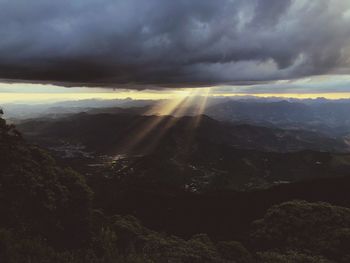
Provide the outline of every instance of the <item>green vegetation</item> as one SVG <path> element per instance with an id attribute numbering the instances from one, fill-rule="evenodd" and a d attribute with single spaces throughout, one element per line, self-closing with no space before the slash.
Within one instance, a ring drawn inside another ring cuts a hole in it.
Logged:
<path id="1" fill-rule="evenodd" d="M 328 256 L 326 257 L 334 259 L 340 262 L 349 262 L 350 258 L 350 209 L 331 205 L 326 203 L 310 203 L 303 201 L 291 201 L 275 206 L 268 210 L 264 218 L 254 223 L 255 230 L 251 237 L 255 244 L 255 247 L 266 249 L 293 250 L 307 253 L 309 251 L 315 254 Z"/>
<path id="2" fill-rule="evenodd" d="M 0 198 L 1 216 L 0 221 L 1 225 L 19 230 L 26 233 L 38 234 L 42 236 L 50 242 L 56 243 L 60 243 L 71 246 L 75 246 L 87 237 L 90 221 L 92 192 L 86 184 L 84 178 L 70 169 L 63 169 L 57 166 L 54 160 L 44 151 L 36 147 L 27 144 L 13 126 L 6 125 L 2 119 L 0 125 L 0 164 L 1 168 L 0 187 Z"/>
<path id="3" fill-rule="evenodd" d="M 44 151 L 27 143 L 13 126 L 8 125 L 0 117 L 0 261 L 6 263 L 42 263 L 47 262 L 68 263 L 101 263 L 124 262 L 128 263 L 149 262 L 171 262 L 200 263 L 204 262 L 261 263 L 297 262 L 304 263 L 324 263 L 337 262 L 344 263 L 350 261 L 350 209 L 323 203 L 311 203 L 304 201 L 290 201 L 271 207 L 263 218 L 252 223 L 247 235 L 243 237 L 238 236 L 236 241 L 210 237 L 206 234 L 196 234 L 189 238 L 176 236 L 147 228 L 134 216 L 111 215 L 95 205 L 93 191 L 82 176 L 70 169 L 62 168 Z M 157 215 L 150 215 L 150 218 L 157 218 Z M 228 227 L 227 232 L 232 230 Z"/>

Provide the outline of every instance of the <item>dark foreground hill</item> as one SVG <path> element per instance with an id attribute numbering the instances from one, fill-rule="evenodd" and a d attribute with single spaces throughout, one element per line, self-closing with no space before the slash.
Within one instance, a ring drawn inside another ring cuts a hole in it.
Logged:
<path id="1" fill-rule="evenodd" d="M 332 178 L 294 184 L 282 185 L 270 189 L 247 192 L 214 192 L 203 194 L 191 193 L 172 188 L 159 189 L 139 184 L 120 187 L 119 181 L 107 176 L 88 178 L 88 185 L 84 178 L 72 170 L 59 167 L 53 159 L 44 151 L 27 143 L 13 127 L 7 125 L 0 117 L 0 207 L 2 216 L 0 222 L 0 254 L 1 262 L 9 263 L 32 262 L 60 262 L 64 263 L 89 262 L 189 262 L 223 262 L 254 263 L 289 262 L 312 263 L 349 262 L 350 226 L 350 216 L 349 181 L 350 177 Z M 148 226 L 161 232 L 153 231 L 145 227 L 134 217 L 125 214 L 136 215 Z M 293 199 L 302 199 L 310 201 L 288 201 Z M 316 201 L 326 201 L 330 203 L 320 203 Z M 181 237 L 168 234 L 177 234 Z"/>

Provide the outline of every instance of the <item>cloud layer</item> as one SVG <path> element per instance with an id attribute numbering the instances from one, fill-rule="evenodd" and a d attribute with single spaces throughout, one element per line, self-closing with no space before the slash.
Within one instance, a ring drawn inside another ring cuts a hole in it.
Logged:
<path id="1" fill-rule="evenodd" d="M 4 79 L 58 83 L 65 85 L 108 86 L 112 87 L 127 86 L 135 88 L 152 87 L 217 85 L 222 84 L 248 84 L 326 74 L 350 74 L 350 2 L 346 0 L 200 0 L 65 0 L 58 1 L 38 0 L 29 2 L 25 0 L 0 0 L 0 78 Z"/>

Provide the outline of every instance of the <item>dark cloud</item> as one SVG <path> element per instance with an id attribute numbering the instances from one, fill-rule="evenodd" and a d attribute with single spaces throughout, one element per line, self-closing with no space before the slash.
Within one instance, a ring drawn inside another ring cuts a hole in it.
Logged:
<path id="1" fill-rule="evenodd" d="M 121 0 L 63 0 L 59 1 L 39 0 L 29 2 L 25 0 L 0 0 L 0 78 L 4 79 L 58 83 L 66 85 L 108 86 L 115 87 L 127 85 L 138 89 L 150 84 L 155 87 L 217 85 L 215 84 L 267 82 L 282 79 L 291 79 L 305 76 L 322 74 L 349 73 L 350 15 L 350 2 L 342 0 L 320 0 L 316 1 L 296 0 Z"/>

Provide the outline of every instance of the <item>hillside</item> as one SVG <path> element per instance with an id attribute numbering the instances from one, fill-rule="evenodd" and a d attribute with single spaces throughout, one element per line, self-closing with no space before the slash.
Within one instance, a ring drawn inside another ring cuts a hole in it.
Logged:
<path id="1" fill-rule="evenodd" d="M 276 184 L 287 183 L 313 178 L 340 176 L 345 175 L 350 165 L 350 156 L 342 153 L 328 153 L 348 150 L 344 143 L 311 132 L 282 130 L 248 125 L 235 125 L 216 121 L 203 115 L 195 128 L 194 124 L 199 120 L 195 117 L 187 117 L 177 118 L 173 117 L 143 116 L 128 114 L 88 114 L 84 113 L 56 120 L 31 120 L 18 126 L 26 138 L 50 149 L 64 163 L 72 166 L 84 174 L 107 174 L 111 177 L 120 178 L 124 184 L 136 183 L 140 182 L 158 186 L 158 188 L 169 186 L 196 192 L 204 192 L 216 189 L 234 189 L 238 190 L 269 187 Z"/>
<path id="2" fill-rule="evenodd" d="M 58 140 L 82 144 L 93 151 L 115 154 L 125 153 L 128 149 L 128 144 L 134 144 L 136 154 L 149 147 L 154 147 L 166 143 L 178 144 L 183 143 L 191 143 L 196 144 L 199 139 L 218 145 L 222 144 L 241 149 L 250 149 L 274 152 L 288 152 L 304 150 L 309 150 L 339 152 L 344 152 L 348 150 L 348 145 L 340 141 L 308 131 L 297 131 L 277 129 L 248 125 L 238 125 L 216 121 L 206 116 L 177 118 L 170 116 L 146 116 L 131 114 L 92 114 L 82 113 L 58 119 L 36 119 L 27 121 L 18 125 L 18 129 L 27 137 L 36 141 L 51 143 Z M 191 142 L 185 140 L 192 140 Z"/>
<path id="3" fill-rule="evenodd" d="M 208 116 L 218 120 L 233 122 L 241 122 L 262 125 L 268 127 L 276 127 L 288 129 L 303 130 L 307 130 L 314 131 L 335 137 L 341 137 L 348 134 L 350 123 L 348 112 L 350 111 L 350 104 L 348 100 L 331 101 L 333 100 L 318 99 L 320 100 L 282 101 L 284 100 L 276 101 L 238 100 L 237 101 L 231 100 L 213 105 L 209 106 L 205 112 Z"/>
<path id="4" fill-rule="evenodd" d="M 32 262 L 51 262 L 68 263 L 88 262 L 93 263 L 116 262 L 177 262 L 192 263 L 213 262 L 222 263 L 227 262 L 238 263 L 303 262 L 309 263 L 324 262 L 348 263 L 350 216 L 350 201 L 348 197 L 349 185 L 349 177 L 332 178 L 295 184 L 281 185 L 270 189 L 246 192 L 220 191 L 203 194 L 191 193 L 173 188 L 155 189 L 146 184 L 123 185 L 115 178 L 104 176 L 88 178 L 89 187 L 81 176 L 70 169 L 62 168 L 44 151 L 27 143 L 13 126 L 9 126 L 0 118 L 0 205 L 2 215 L 0 222 L 0 255 L 2 262 L 9 263 Z M 305 201 L 289 201 L 294 199 L 304 199 L 315 203 L 309 203 Z M 134 217 L 126 214 L 131 214 L 140 218 L 147 227 Z M 332 204 L 317 203 L 326 201 Z M 166 232 L 173 235 L 160 234 Z"/>

